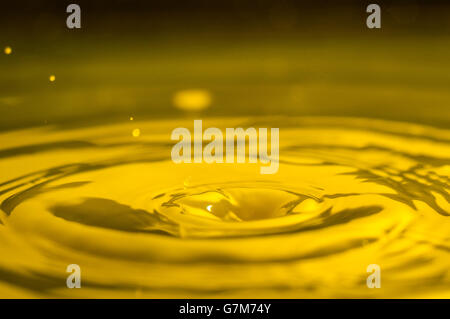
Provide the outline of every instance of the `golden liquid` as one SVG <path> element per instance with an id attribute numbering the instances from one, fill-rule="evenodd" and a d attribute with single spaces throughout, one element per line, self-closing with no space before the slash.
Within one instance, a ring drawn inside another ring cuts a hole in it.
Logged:
<path id="1" fill-rule="evenodd" d="M 0 183 L 0 297 L 155 297 L 160 298 L 227 297 L 316 298 L 339 297 L 450 297 L 450 198 L 449 191 L 450 161 L 450 131 L 426 126 L 373 119 L 334 117 L 281 117 L 204 118 L 203 127 L 280 127 L 280 168 L 276 175 L 260 175 L 260 164 L 174 164 L 170 157 L 171 146 L 170 133 L 176 127 L 192 128 L 192 119 L 160 120 L 61 130 L 50 127 L 12 131 L 1 134 L 0 169 L 2 173 Z M 82 289 L 66 289 L 68 264 L 77 264 L 81 267 Z M 377 263 L 381 268 L 381 289 L 368 289 L 366 267 Z"/>

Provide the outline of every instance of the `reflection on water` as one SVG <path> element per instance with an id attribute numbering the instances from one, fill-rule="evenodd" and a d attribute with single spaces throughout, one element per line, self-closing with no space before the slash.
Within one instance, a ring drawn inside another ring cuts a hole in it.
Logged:
<path id="1" fill-rule="evenodd" d="M 212 127 L 280 127 L 280 169 L 273 176 L 259 175 L 259 164 L 174 164 L 170 159 L 170 132 L 174 127 L 192 127 L 192 120 L 128 121 L 122 124 L 67 130 L 40 128 L 6 132 L 1 135 L 0 165 L 2 173 L 0 184 L 0 254 L 8 258 L 0 258 L 0 296 L 78 297 L 272 297 L 448 297 L 450 284 L 450 203 L 449 187 L 450 165 L 450 131 L 418 125 L 377 120 L 324 117 L 278 117 L 274 118 L 204 118 L 204 126 Z M 82 289 L 67 289 L 65 285 L 67 264 L 79 264 L 82 271 Z M 366 267 L 370 264 L 380 264 L 382 276 L 382 289 L 368 289 Z M 138 128 L 139 134 L 129 134 Z"/>

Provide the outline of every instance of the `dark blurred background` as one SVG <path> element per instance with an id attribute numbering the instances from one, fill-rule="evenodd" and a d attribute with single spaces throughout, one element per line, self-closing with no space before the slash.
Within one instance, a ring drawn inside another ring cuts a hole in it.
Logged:
<path id="1" fill-rule="evenodd" d="M 140 34 L 144 33 L 165 32 L 173 28 L 186 30 L 258 32 L 301 31 L 325 31 L 342 30 L 346 32 L 364 32 L 367 4 L 378 3 L 383 11 L 383 28 L 390 32 L 401 32 L 411 28 L 425 32 L 435 31 L 448 32 L 450 25 L 449 1 L 440 0 L 411 0 L 367 1 L 345 0 L 340 1 L 322 0 L 296 0 L 214 0 L 189 0 L 185 1 L 173 0 L 109 0 L 50 1 L 46 0 L 19 0 L 17 1 L 4 1 L 1 6 L 1 20 L 2 34 L 17 34 L 20 30 L 22 36 L 35 35 L 38 30 L 30 30 L 29 27 L 50 27 L 54 32 L 65 31 L 65 8 L 71 3 L 76 3 L 81 6 L 83 14 L 83 27 L 95 32 L 122 34 L 129 32 Z"/>
<path id="2" fill-rule="evenodd" d="M 0 47 L 12 47 L 12 54 L 0 56 L 0 110 L 3 115 L 0 119 L 0 130 L 37 125 L 58 125 L 65 127 L 124 120 L 130 116 L 140 119 L 185 116 L 183 111 L 173 107 L 172 98 L 177 91 L 188 89 L 208 90 L 213 98 L 210 106 L 202 116 L 269 115 L 322 115 L 375 117 L 445 126 L 450 124 L 449 61 L 450 7 L 448 1 L 299 1 L 288 0 L 268 1 L 208 1 L 204 0 L 184 1 L 26 1 L 2 1 L 0 13 Z M 366 28 L 366 6 L 373 2 L 380 4 L 382 11 L 382 29 Z M 81 29 L 67 29 L 66 24 L 66 6 L 74 2 L 81 6 Z M 47 81 L 50 74 L 57 76 L 54 84 Z"/>

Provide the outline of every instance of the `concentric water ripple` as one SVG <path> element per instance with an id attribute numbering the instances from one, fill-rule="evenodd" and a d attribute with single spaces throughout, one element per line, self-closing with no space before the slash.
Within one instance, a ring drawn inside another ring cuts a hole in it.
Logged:
<path id="1" fill-rule="evenodd" d="M 0 291 L 8 296 L 159 297 L 382 297 L 448 297 L 450 292 L 450 197 L 449 193 L 450 157 L 450 131 L 411 124 L 374 120 L 342 118 L 236 118 L 204 120 L 204 127 L 280 127 L 280 168 L 276 175 L 260 175 L 260 164 L 174 164 L 170 158 L 170 131 L 176 127 L 192 127 L 192 119 L 129 123 L 73 130 L 35 129 L 2 133 L 0 196 L 1 203 L 0 236 L 0 264 Z M 83 277 L 81 292 L 66 289 L 66 265 L 74 263 L 81 266 Z M 368 264 L 379 264 L 382 272 L 382 289 L 368 289 L 366 284 Z M 131 133 L 137 127 L 142 134 L 134 138 Z"/>

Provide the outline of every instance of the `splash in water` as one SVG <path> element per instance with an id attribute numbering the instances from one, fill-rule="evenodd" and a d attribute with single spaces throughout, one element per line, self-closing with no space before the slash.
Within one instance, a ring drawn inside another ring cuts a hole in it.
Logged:
<path id="1" fill-rule="evenodd" d="M 1 180 L 0 259 L 0 292 L 2 296 L 37 297 L 273 297 L 277 298 L 346 297 L 448 297 L 450 284 L 450 206 L 449 186 L 450 164 L 450 131 L 417 125 L 375 120 L 336 118 L 264 118 L 208 119 L 203 122 L 210 127 L 280 127 L 280 168 L 276 175 L 260 175 L 258 164 L 194 163 L 177 165 L 171 161 L 170 131 L 175 127 L 192 125 L 191 120 L 138 122 L 73 130 L 34 129 L 4 133 L 0 137 L 2 148 L 0 152 Z M 79 264 L 82 270 L 82 289 L 67 289 L 65 284 L 67 264 Z M 381 265 L 382 289 L 368 289 L 366 267 L 370 264 Z M 137 126 L 141 131 L 139 139 L 130 134 Z"/>

